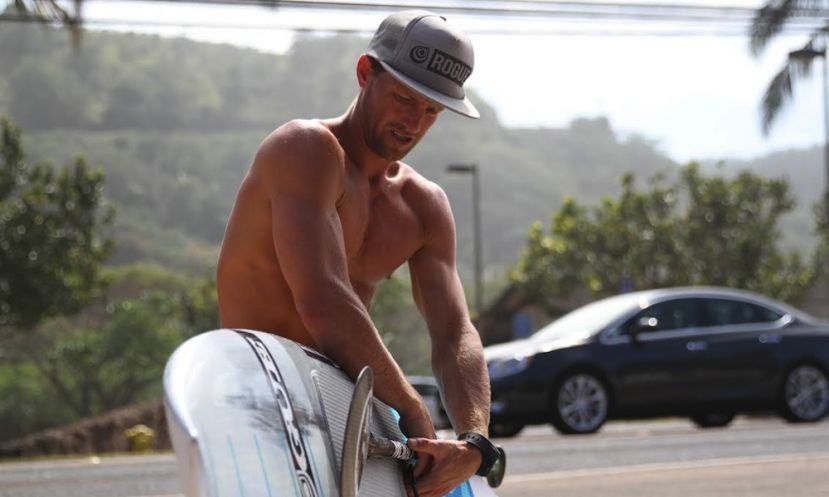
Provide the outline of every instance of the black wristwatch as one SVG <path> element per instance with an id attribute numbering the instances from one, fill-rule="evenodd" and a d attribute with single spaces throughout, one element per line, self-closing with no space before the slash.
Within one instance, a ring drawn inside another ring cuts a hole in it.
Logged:
<path id="1" fill-rule="evenodd" d="M 485 477 L 490 471 L 500 457 L 500 452 L 494 444 L 484 436 L 480 434 L 472 432 L 467 432 L 459 435 L 458 440 L 467 442 L 479 450 L 482 455 L 482 462 L 479 468 L 476 472 L 476 475 Z"/>

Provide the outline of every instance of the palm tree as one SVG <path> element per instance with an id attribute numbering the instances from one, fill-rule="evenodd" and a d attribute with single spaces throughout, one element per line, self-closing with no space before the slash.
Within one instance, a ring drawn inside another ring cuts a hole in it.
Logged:
<path id="1" fill-rule="evenodd" d="M 763 118 L 762 122 L 764 134 L 768 135 L 772 124 L 786 102 L 791 98 L 794 81 L 810 76 L 813 61 L 818 56 L 826 56 L 827 38 L 829 38 L 829 17 L 823 25 L 810 33 L 808 42 L 800 49 L 791 54 L 805 54 L 805 57 L 789 57 L 786 63 L 769 84 L 762 101 Z M 786 24 L 794 18 L 814 18 L 826 14 L 827 0 L 770 0 L 767 4 L 757 11 L 750 30 L 752 52 L 755 56 L 759 56 L 771 40 L 782 31 Z"/>
<path id="2" fill-rule="evenodd" d="M 825 13 L 829 0 L 770 0 L 765 6 L 758 10 L 751 27 L 751 49 L 755 56 L 759 55 L 765 48 L 770 40 L 782 31 L 786 23 L 795 18 L 809 17 L 813 19 L 821 16 L 826 17 L 822 26 L 813 30 L 804 46 L 791 52 L 784 67 L 777 73 L 767 87 L 762 103 L 763 121 L 763 132 L 767 136 L 772 124 L 783 106 L 792 96 L 793 81 L 810 76 L 813 60 L 823 56 L 824 71 L 829 71 L 829 19 Z M 819 274 L 826 274 L 825 263 L 829 254 L 829 110 L 823 109 L 826 113 L 824 126 L 827 138 L 824 144 L 824 157 L 826 172 L 826 187 L 822 200 L 815 206 L 817 231 L 822 238 L 815 255 L 815 267 Z M 829 100 L 829 89 L 824 88 L 825 98 Z M 828 82 L 824 78 L 824 86 Z M 829 101 L 823 104 L 829 105 Z"/>

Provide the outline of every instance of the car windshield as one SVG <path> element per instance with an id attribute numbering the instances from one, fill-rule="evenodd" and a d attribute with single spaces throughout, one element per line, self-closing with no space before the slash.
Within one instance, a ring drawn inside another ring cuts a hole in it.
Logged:
<path id="1" fill-rule="evenodd" d="M 631 294 L 626 294 L 608 298 L 591 303 L 577 309 L 552 322 L 532 335 L 532 340 L 545 340 L 558 339 L 571 336 L 587 336 L 592 335 L 600 331 L 622 315 L 630 311 L 634 311 L 640 307 L 641 295 Z"/>

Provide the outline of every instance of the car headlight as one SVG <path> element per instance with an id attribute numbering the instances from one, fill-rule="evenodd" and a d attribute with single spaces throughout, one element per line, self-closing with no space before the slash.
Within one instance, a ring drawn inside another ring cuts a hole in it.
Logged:
<path id="1" fill-rule="evenodd" d="M 532 356 L 527 356 L 525 357 L 516 357 L 505 359 L 498 359 L 491 361 L 488 365 L 488 371 L 491 380 L 516 374 L 526 369 L 529 365 L 532 359 Z"/>

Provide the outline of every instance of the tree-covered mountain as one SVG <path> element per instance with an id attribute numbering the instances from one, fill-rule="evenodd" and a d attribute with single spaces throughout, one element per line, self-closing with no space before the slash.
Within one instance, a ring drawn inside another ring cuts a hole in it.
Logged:
<path id="1" fill-rule="evenodd" d="M 344 111 L 356 92 L 354 64 L 368 40 L 354 36 L 321 37 L 302 36 L 285 55 L 267 54 L 241 48 L 144 35 L 86 32 L 77 51 L 66 41 L 66 33 L 39 26 L 3 25 L 0 35 L 0 111 L 25 130 L 26 148 L 33 159 L 67 158 L 82 153 L 91 165 L 103 165 L 107 174 L 107 196 L 118 212 L 114 228 L 118 245 L 114 262 L 148 260 L 199 272 L 211 267 L 239 184 L 260 141 L 275 127 L 291 118 L 332 117 Z M 605 119 L 577 119 L 564 129 L 509 129 L 501 125 L 493 108 L 473 95 L 483 117 L 475 122 L 446 112 L 407 161 L 446 189 L 454 205 L 463 273 L 469 276 L 472 262 L 471 189 L 469 178 L 447 175 L 445 165 L 458 162 L 477 162 L 481 172 L 485 263 L 495 273 L 516 260 L 532 220 L 547 220 L 568 195 L 588 204 L 620 191 L 619 178 L 629 170 L 644 179 L 659 171 L 674 175 L 678 165 L 642 138 L 620 139 Z M 800 177 L 793 168 L 789 175 L 797 199 L 801 197 L 799 185 L 805 186 L 803 198 L 811 198 L 816 181 Z M 792 160 L 784 155 L 759 161 L 757 167 Z M 808 204 L 800 204 L 800 217 L 809 221 Z"/>

